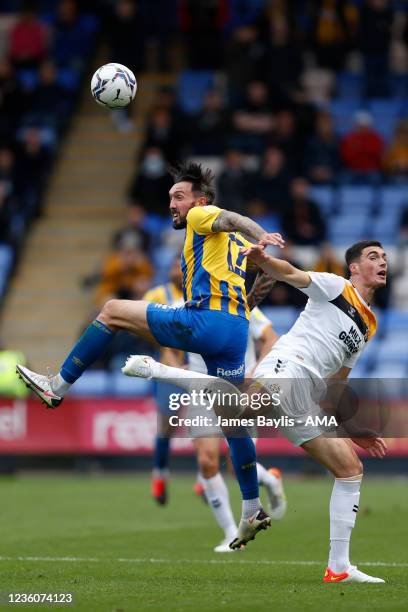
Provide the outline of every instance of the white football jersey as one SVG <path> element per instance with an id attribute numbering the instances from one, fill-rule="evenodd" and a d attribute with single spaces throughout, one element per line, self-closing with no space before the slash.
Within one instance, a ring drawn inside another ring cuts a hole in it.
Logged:
<path id="1" fill-rule="evenodd" d="M 245 366 L 246 372 L 250 372 L 255 366 L 257 362 L 256 353 L 256 341 L 260 339 L 265 329 L 271 325 L 270 321 L 257 306 L 250 313 L 248 337 L 248 342 L 245 357 Z M 188 353 L 188 361 L 190 370 L 202 373 L 207 373 L 207 369 L 204 361 L 200 354 L 193 353 Z"/>
<path id="2" fill-rule="evenodd" d="M 329 377 L 338 371 L 343 366 L 350 368 L 354 366 L 366 343 L 376 333 L 377 323 L 374 314 L 350 281 L 331 273 L 308 272 L 312 281 L 309 286 L 300 290 L 310 297 L 305 308 L 287 334 L 280 337 L 272 349 L 276 353 L 307 368 L 313 375 L 323 378 Z M 262 376 L 267 374 L 262 370 Z M 263 369 L 261 363 L 259 370 Z"/>

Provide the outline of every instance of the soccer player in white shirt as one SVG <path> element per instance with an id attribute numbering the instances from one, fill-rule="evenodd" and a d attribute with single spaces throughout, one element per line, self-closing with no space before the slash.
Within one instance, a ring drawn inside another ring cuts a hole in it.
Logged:
<path id="1" fill-rule="evenodd" d="M 384 582 L 383 580 L 363 573 L 349 562 L 349 544 L 358 509 L 363 466 L 353 447 L 352 441 L 376 457 L 383 457 L 387 449 L 384 439 L 377 437 L 345 439 L 326 434 L 327 428 L 320 426 L 306 426 L 307 415 L 323 413 L 317 403 L 326 387 L 327 379 L 343 380 L 347 378 L 368 340 L 374 335 L 378 323 L 369 305 L 377 288 L 385 286 L 387 274 L 387 256 L 379 241 L 361 241 L 350 247 L 345 254 L 350 280 L 333 274 L 301 271 L 286 261 L 272 257 L 265 252 L 263 245 L 256 245 L 243 249 L 243 253 L 268 274 L 299 289 L 309 297 L 307 305 L 289 332 L 281 337 L 254 373 L 254 391 L 261 387 L 273 394 L 278 389 L 281 399 L 278 409 L 279 415 L 295 417 L 296 427 L 282 427 L 281 431 L 294 443 L 300 446 L 333 474 L 335 480 L 330 502 L 330 549 L 328 566 L 323 579 L 327 583 L 348 582 Z M 168 368 L 140 356 L 138 368 L 133 358 L 131 373 L 123 369 L 126 374 L 176 380 L 180 386 L 190 387 L 185 372 Z M 231 544 L 232 548 L 240 546 L 243 538 L 247 541 L 251 526 L 241 519 L 238 536 Z M 240 417 L 249 415 L 241 410 Z"/>

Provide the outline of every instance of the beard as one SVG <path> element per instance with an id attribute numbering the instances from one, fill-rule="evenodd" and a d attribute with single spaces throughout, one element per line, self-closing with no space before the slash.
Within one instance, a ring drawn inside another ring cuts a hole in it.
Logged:
<path id="1" fill-rule="evenodd" d="M 187 223 L 185 219 L 183 220 L 177 221 L 173 221 L 172 224 L 174 229 L 177 230 L 185 229 L 187 227 Z"/>

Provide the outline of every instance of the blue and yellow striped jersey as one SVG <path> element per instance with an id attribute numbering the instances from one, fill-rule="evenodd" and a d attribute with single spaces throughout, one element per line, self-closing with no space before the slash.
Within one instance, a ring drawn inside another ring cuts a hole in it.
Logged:
<path id="1" fill-rule="evenodd" d="M 165 284 L 154 287 L 146 292 L 143 298 L 145 300 L 162 304 L 171 305 L 182 300 L 183 296 L 182 291 L 173 283 L 170 282 Z"/>
<path id="2" fill-rule="evenodd" d="M 212 205 L 194 207 L 188 212 L 186 234 L 181 260 L 183 275 L 183 291 L 184 299 L 187 305 L 205 309 L 224 311 L 230 314 L 250 318 L 245 289 L 246 259 L 240 252 L 241 248 L 250 244 L 240 233 L 212 232 L 212 226 L 222 209 Z"/>

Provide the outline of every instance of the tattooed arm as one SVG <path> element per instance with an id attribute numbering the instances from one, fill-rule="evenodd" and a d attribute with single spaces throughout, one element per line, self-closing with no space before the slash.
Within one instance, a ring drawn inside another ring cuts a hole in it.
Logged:
<path id="1" fill-rule="evenodd" d="M 276 279 L 266 273 L 260 270 L 257 275 L 250 291 L 248 294 L 247 299 L 248 305 L 251 310 L 265 299 L 271 289 L 276 283 Z"/>
<path id="2" fill-rule="evenodd" d="M 212 230 L 214 233 L 223 232 L 235 232 L 237 231 L 241 233 L 250 240 L 265 245 L 269 244 L 283 248 L 285 242 L 279 233 L 268 233 L 257 223 L 248 217 L 239 214 L 231 211 L 222 210 L 212 225 Z"/>

